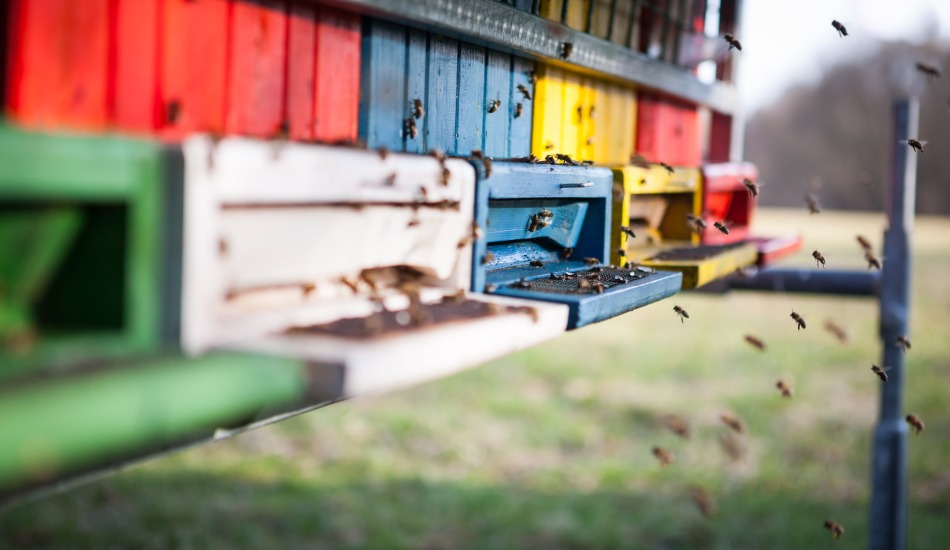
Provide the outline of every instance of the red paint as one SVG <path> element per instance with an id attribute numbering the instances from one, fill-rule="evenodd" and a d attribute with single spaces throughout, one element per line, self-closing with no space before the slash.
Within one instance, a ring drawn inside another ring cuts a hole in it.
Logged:
<path id="1" fill-rule="evenodd" d="M 7 110 L 11 118 L 25 126 L 47 129 L 70 128 L 87 130 L 104 128 L 107 123 L 108 108 L 109 40 L 110 0 L 11 0 L 9 61 Z"/>
<path id="2" fill-rule="evenodd" d="M 239 1 L 233 2 L 230 31 L 230 75 L 228 87 L 228 105 L 225 125 L 227 133 L 249 135 L 259 137 L 272 137 L 282 133 L 285 110 L 285 73 L 287 58 L 287 33 L 288 21 L 286 4 L 283 0 Z"/>
<path id="3" fill-rule="evenodd" d="M 755 201 L 743 183 L 745 178 L 758 182 L 758 172 L 754 165 L 747 163 L 727 163 L 723 164 L 708 164 L 703 167 L 703 209 L 708 217 L 715 221 L 725 220 L 731 222 L 728 235 L 722 233 L 710 223 L 704 232 L 701 239 L 704 244 L 725 244 L 743 241 L 748 238 Z"/>
<path id="4" fill-rule="evenodd" d="M 317 27 L 317 6 L 303 2 L 293 2 L 289 8 L 286 99 L 286 112 L 287 127 L 291 140 L 314 140 L 315 55 Z"/>
<path id="5" fill-rule="evenodd" d="M 765 267 L 798 251 L 802 245 L 802 237 L 793 235 L 787 235 L 779 237 L 752 237 L 747 240 L 756 244 L 759 253 L 756 264 L 760 267 Z"/>
<path id="6" fill-rule="evenodd" d="M 144 133 L 152 133 L 162 126 L 162 108 L 159 94 L 160 28 L 161 0 L 117 0 L 115 7 L 112 55 L 115 63 L 112 77 L 112 121 L 115 127 L 121 130 Z"/>
<path id="7" fill-rule="evenodd" d="M 695 106 L 673 99 L 645 93 L 641 93 L 638 100 L 636 139 L 637 152 L 649 160 L 677 166 L 698 166 L 701 161 L 701 138 L 698 126 L 698 114 Z"/>
<path id="8" fill-rule="evenodd" d="M 161 17 L 161 62 L 158 87 L 160 102 L 159 124 L 165 137 L 180 138 L 195 132 L 223 133 L 227 77 L 227 41 L 229 10 L 229 0 L 163 0 L 164 7 Z"/>
<path id="9" fill-rule="evenodd" d="M 730 155 L 732 128 L 732 118 L 733 117 L 712 111 L 710 127 L 710 142 L 708 156 L 708 162 L 714 163 L 719 162 L 728 162 Z"/>
<path id="10" fill-rule="evenodd" d="M 360 52 L 361 39 L 360 16 L 328 8 L 321 8 L 318 15 L 315 58 L 314 139 L 325 142 L 352 141 L 357 137 L 360 76 Z"/>

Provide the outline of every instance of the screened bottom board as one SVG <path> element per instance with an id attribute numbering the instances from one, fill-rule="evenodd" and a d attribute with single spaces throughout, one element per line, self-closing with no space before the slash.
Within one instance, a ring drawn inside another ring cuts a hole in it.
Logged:
<path id="1" fill-rule="evenodd" d="M 580 271 L 564 273 L 552 273 L 545 277 L 527 279 L 504 285 L 510 288 L 562 294 L 598 294 L 608 289 L 647 277 L 651 272 L 640 270 L 623 269 L 611 266 L 595 267 Z M 599 290 L 592 284 L 596 282 L 603 286 Z M 588 281 L 586 285 L 581 281 Z"/>

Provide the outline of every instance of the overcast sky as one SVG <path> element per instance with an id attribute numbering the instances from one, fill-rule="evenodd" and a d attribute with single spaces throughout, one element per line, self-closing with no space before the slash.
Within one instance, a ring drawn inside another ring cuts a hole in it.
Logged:
<path id="1" fill-rule="evenodd" d="M 785 89 L 796 84 L 817 81 L 825 68 L 847 60 L 869 55 L 874 51 L 874 43 L 879 40 L 905 40 L 922 44 L 930 40 L 950 40 L 950 0 L 744 0 L 744 27 L 739 38 L 744 49 L 734 55 L 741 58 L 739 85 L 744 107 L 749 114 L 775 100 Z M 834 18 L 846 26 L 850 36 L 841 39 L 831 25 Z"/>

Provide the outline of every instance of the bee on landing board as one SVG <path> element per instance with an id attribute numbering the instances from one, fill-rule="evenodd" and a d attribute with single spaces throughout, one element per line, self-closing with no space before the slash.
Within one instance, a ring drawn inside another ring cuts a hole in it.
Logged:
<path id="1" fill-rule="evenodd" d="M 830 531 L 833 538 L 838 539 L 844 534 L 845 530 L 840 524 L 834 521 L 830 520 L 825 520 L 823 526 Z"/>
<path id="2" fill-rule="evenodd" d="M 568 59 L 572 55 L 574 46 L 572 42 L 563 42 L 560 46 L 560 57 L 563 59 Z"/>
<path id="3" fill-rule="evenodd" d="M 691 429 L 689 423 L 683 418 L 677 415 L 669 415 L 664 418 L 665 426 L 677 435 L 685 439 L 689 439 L 691 434 Z"/>
<path id="4" fill-rule="evenodd" d="M 415 119 L 421 119 L 425 114 L 422 100 L 417 98 L 413 100 L 412 110 L 412 114 Z"/>
<path id="5" fill-rule="evenodd" d="M 888 370 L 890 370 L 890 367 L 881 367 L 873 363 L 870 370 L 879 377 L 885 384 L 888 380 L 888 376 L 886 372 Z"/>
<path id="6" fill-rule="evenodd" d="M 684 321 L 684 319 L 689 318 L 687 311 L 683 308 L 675 304 L 673 308 L 674 312 L 679 316 L 682 324 Z"/>
<path id="7" fill-rule="evenodd" d="M 744 335 L 744 340 L 754 347 L 761 351 L 766 351 L 766 344 L 760 339 L 752 335 Z"/>
<path id="8" fill-rule="evenodd" d="M 911 343 L 909 339 L 906 335 L 899 335 L 896 340 L 897 345 L 905 352 L 911 349 Z"/>
<path id="9" fill-rule="evenodd" d="M 816 266 L 824 268 L 826 261 L 824 257 L 818 250 L 814 250 L 812 254 L 813 257 L 816 261 Z"/>
<path id="10" fill-rule="evenodd" d="M 659 165 L 666 170 L 669 174 L 673 174 L 675 169 L 671 166 L 663 162 L 660 162 Z"/>
<path id="11" fill-rule="evenodd" d="M 846 28 L 843 24 L 836 20 L 832 20 L 831 25 L 839 32 L 839 37 L 844 37 L 849 35 Z"/>
<path id="12" fill-rule="evenodd" d="M 940 70 L 936 66 L 923 62 L 916 62 L 916 69 L 931 79 L 935 80 L 939 78 L 941 74 Z"/>
<path id="13" fill-rule="evenodd" d="M 715 499 L 705 490 L 698 486 L 693 486 L 690 490 L 691 497 L 702 515 L 707 518 L 713 517 L 716 513 L 717 507 Z"/>
<path id="14" fill-rule="evenodd" d="M 776 383 L 776 388 L 780 391 L 782 398 L 792 398 L 793 393 L 791 387 L 783 380 L 778 380 Z"/>
<path id="15" fill-rule="evenodd" d="M 745 186 L 749 193 L 753 198 L 757 198 L 759 191 L 759 186 L 760 185 L 748 178 L 744 178 L 742 183 Z"/>
<path id="16" fill-rule="evenodd" d="M 528 264 L 532 267 L 544 268 L 544 264 L 542 261 L 538 260 L 531 260 Z"/>
<path id="17" fill-rule="evenodd" d="M 485 255 L 483 256 L 481 261 L 482 265 L 485 265 L 490 263 L 494 261 L 494 254 L 490 251 L 486 251 Z"/>
<path id="18" fill-rule="evenodd" d="M 720 417 L 721 422 L 738 434 L 742 434 L 745 433 L 745 428 L 744 424 L 741 419 L 736 416 L 730 414 L 722 413 Z"/>
<path id="19" fill-rule="evenodd" d="M 798 330 L 805 328 L 807 328 L 805 321 L 802 316 L 792 310 L 790 317 L 795 320 L 798 326 Z"/>
<path id="20" fill-rule="evenodd" d="M 674 461 L 674 457 L 672 453 L 668 450 L 658 446 L 653 446 L 652 451 L 653 455 L 659 460 L 661 466 L 665 467 L 671 465 Z"/>
<path id="21" fill-rule="evenodd" d="M 810 213 L 811 214 L 817 214 L 821 212 L 819 204 L 817 199 L 814 195 L 809 193 L 805 195 L 805 200 Z"/>
<path id="22" fill-rule="evenodd" d="M 736 49 L 740 51 L 743 50 L 740 41 L 733 36 L 733 35 L 729 33 L 725 33 L 723 37 L 725 41 L 729 44 L 729 50 Z"/>
<path id="23" fill-rule="evenodd" d="M 925 428 L 924 423 L 920 417 L 915 414 L 908 414 L 905 418 L 906 422 L 910 425 L 916 435 L 919 435 Z"/>

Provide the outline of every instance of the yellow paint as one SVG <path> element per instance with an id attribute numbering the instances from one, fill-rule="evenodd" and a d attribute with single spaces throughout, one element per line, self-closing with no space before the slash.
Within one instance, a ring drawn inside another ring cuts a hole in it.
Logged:
<path id="1" fill-rule="evenodd" d="M 581 78 L 577 73 L 563 72 L 561 131 L 561 141 L 557 152 L 571 155 L 573 157 L 580 157 L 580 151 L 579 146 L 583 117 L 581 113 L 582 106 L 581 97 Z"/>
<path id="2" fill-rule="evenodd" d="M 591 0 L 569 0 L 566 22 L 569 27 L 579 30 L 585 30 L 588 10 Z M 539 12 L 542 17 L 552 20 L 560 22 L 563 5 L 563 0 L 541 0 L 539 7 Z"/>
<path id="3" fill-rule="evenodd" d="M 678 271 L 683 273 L 683 289 L 690 289 L 699 287 L 729 275 L 744 267 L 752 265 L 757 261 L 758 251 L 755 243 L 745 243 L 743 245 L 720 252 L 714 257 L 702 260 L 688 260 L 666 261 L 644 260 L 642 265 L 668 271 Z"/>
<path id="4" fill-rule="evenodd" d="M 563 98 L 563 71 L 539 64 L 536 69 L 538 80 L 535 86 L 532 138 L 532 153 L 542 159 L 546 156 L 562 150 L 561 131 L 562 106 Z"/>

